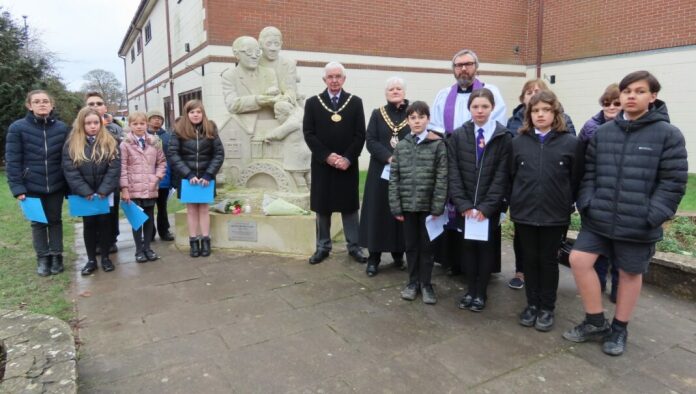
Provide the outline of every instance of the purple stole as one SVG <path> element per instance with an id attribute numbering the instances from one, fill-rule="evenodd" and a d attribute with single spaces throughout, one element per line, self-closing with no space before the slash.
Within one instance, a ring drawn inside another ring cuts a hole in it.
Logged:
<path id="1" fill-rule="evenodd" d="M 449 93 L 446 99 L 444 110 L 444 118 L 445 134 L 449 134 L 455 129 L 454 124 L 455 105 L 458 93 L 458 85 L 454 84 L 451 88 Z M 475 78 L 472 85 L 472 91 L 483 88 L 485 84 L 481 82 L 476 78 Z"/>

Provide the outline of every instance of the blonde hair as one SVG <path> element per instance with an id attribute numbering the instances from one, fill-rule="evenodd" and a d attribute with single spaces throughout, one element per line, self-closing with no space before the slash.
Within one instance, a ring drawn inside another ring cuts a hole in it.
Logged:
<path id="1" fill-rule="evenodd" d="M 184 109 L 182 114 L 176 123 L 175 132 L 178 137 L 185 140 L 196 138 L 197 133 L 196 126 L 189 120 L 188 113 L 195 109 L 200 109 L 202 113 L 202 118 L 201 125 L 204 136 L 209 139 L 214 139 L 217 133 L 216 125 L 208 119 L 202 103 L 200 100 L 195 99 L 189 101 L 184 105 Z"/>
<path id="2" fill-rule="evenodd" d="M 79 166 L 89 161 L 99 163 L 106 160 L 110 161 L 117 157 L 119 149 L 116 140 L 106 129 L 103 121 L 98 111 L 89 107 L 84 107 L 79 111 L 73 124 L 73 128 L 68 138 L 68 153 L 75 166 Z M 85 122 L 87 117 L 92 115 L 96 116 L 100 122 L 100 128 L 97 134 L 90 157 L 85 156 L 85 146 L 87 143 L 87 135 L 85 129 Z"/>
<path id="3" fill-rule="evenodd" d="M 128 117 L 128 122 L 129 124 L 137 120 L 141 119 L 145 121 L 147 124 L 148 120 L 148 119 L 145 113 L 140 111 L 137 111 L 130 113 Z"/>

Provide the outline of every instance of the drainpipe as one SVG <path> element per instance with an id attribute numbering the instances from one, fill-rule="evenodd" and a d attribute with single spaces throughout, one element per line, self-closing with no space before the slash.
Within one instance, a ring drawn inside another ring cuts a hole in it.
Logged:
<path id="1" fill-rule="evenodd" d="M 119 55 L 119 56 L 123 61 L 124 72 L 125 90 L 126 106 L 128 109 L 128 111 L 130 111 L 128 89 L 128 79 L 127 74 L 126 57 L 124 56 Z"/>
<path id="2" fill-rule="evenodd" d="M 537 19 L 537 39 L 536 74 L 536 78 L 541 78 L 542 49 L 543 40 L 542 36 L 543 32 L 543 22 L 544 2 L 543 0 L 539 0 L 538 14 Z"/>
<path id="3" fill-rule="evenodd" d="M 143 81 L 143 92 L 145 108 L 145 112 L 149 111 L 148 110 L 147 91 L 146 79 L 145 62 L 144 58 L 145 56 L 145 46 L 143 41 L 142 30 L 141 28 L 136 28 L 139 34 L 138 35 L 137 40 L 139 40 L 141 44 L 141 54 L 140 52 L 141 58 L 142 69 Z"/>
<path id="4" fill-rule="evenodd" d="M 171 35 L 170 30 L 169 7 L 169 1 L 165 0 L 166 28 L 167 39 L 168 59 L 169 84 L 170 92 L 170 97 L 169 104 L 171 108 L 169 112 L 170 116 L 170 119 L 168 119 L 170 125 L 174 125 L 175 114 L 174 95 L 174 86 L 172 62 Z"/>

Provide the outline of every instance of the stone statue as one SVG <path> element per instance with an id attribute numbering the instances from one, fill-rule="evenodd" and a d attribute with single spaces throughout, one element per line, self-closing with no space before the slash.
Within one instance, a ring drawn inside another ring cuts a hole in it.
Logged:
<path id="1" fill-rule="evenodd" d="M 224 103 L 231 116 L 220 129 L 220 135 L 226 150 L 226 159 L 223 168 L 224 182 L 232 181 L 240 186 L 252 189 L 277 190 L 281 192 L 298 193 L 298 199 L 304 199 L 308 194 L 310 161 L 311 156 L 302 134 L 303 100 L 297 93 L 297 74 L 295 61 L 281 56 L 279 52 L 282 45 L 282 35 L 276 27 L 265 27 L 259 35 L 260 43 L 254 37 L 242 36 L 235 39 L 232 45 L 233 54 L 238 60 L 238 65 L 221 73 Z"/>
<path id="2" fill-rule="evenodd" d="M 260 66 L 274 69 L 278 78 L 279 83 L 279 87 L 282 93 L 291 98 L 291 102 L 295 105 L 297 98 L 297 84 L 299 80 L 296 69 L 296 62 L 280 55 L 280 51 L 283 43 L 280 30 L 272 26 L 267 26 L 259 33 L 259 41 L 263 54 L 259 62 Z"/>
<path id="3" fill-rule="evenodd" d="M 222 72 L 222 87 L 226 108 L 235 117 L 242 128 L 247 134 L 254 135 L 259 110 L 265 107 L 271 109 L 276 102 L 282 100 L 293 101 L 281 93 L 278 80 L 274 70 L 266 67 L 259 67 L 259 60 L 262 53 L 258 43 L 252 36 L 242 36 L 235 40 L 232 47 L 233 53 L 238 60 L 238 67 Z M 255 140 L 263 139 L 257 136 Z"/>

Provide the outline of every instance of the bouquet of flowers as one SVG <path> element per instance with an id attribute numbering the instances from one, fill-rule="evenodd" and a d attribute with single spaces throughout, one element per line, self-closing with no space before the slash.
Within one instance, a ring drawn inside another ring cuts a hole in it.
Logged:
<path id="1" fill-rule="evenodd" d="M 213 211 L 226 214 L 231 213 L 238 216 L 242 211 L 242 204 L 240 200 L 223 199 L 223 200 L 212 206 Z"/>

